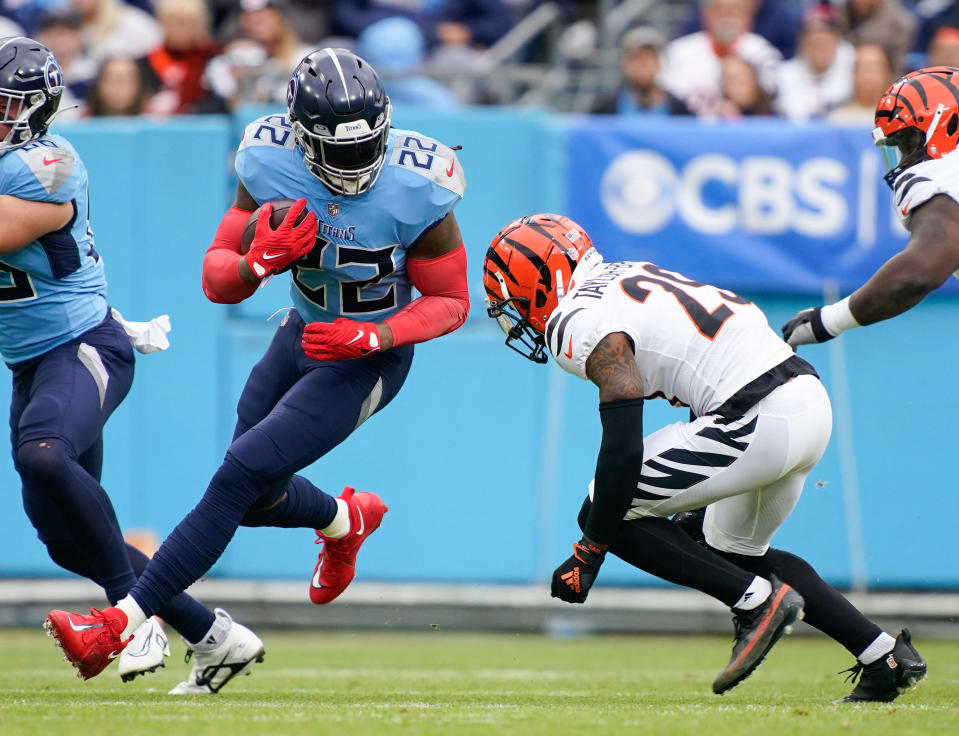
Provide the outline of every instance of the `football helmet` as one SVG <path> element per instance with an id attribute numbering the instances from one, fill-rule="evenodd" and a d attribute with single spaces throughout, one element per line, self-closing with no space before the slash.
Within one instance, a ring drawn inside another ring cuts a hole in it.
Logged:
<path id="1" fill-rule="evenodd" d="M 543 213 L 527 216 L 511 222 L 496 234 L 486 254 L 483 271 L 488 316 L 496 320 L 507 336 L 506 345 L 535 362 L 545 364 L 548 360 L 544 335 L 547 321 L 563 297 L 570 289 L 577 271 L 585 272 L 602 261 L 589 236 L 580 226 L 565 216 Z"/>
<path id="2" fill-rule="evenodd" d="M 347 50 L 338 48 L 322 48 L 306 56 L 294 70 L 287 92 L 288 114 L 297 145 L 303 153 L 306 165 L 334 194 L 355 195 L 363 193 L 373 186 L 384 164 L 390 127 L 391 107 L 384 88 L 376 72 L 366 61 Z"/>
<path id="3" fill-rule="evenodd" d="M 884 178 L 890 187 L 903 170 L 923 160 L 936 159 L 955 150 L 959 139 L 959 68 L 939 66 L 923 68 L 905 75 L 888 88 L 878 103 L 875 114 L 874 143 L 880 147 L 887 172 Z"/>
<path id="4" fill-rule="evenodd" d="M 60 105 L 64 87 L 62 71 L 50 50 L 38 42 L 26 37 L 0 37 L 0 132 L 7 128 L 0 138 L 0 155 L 26 144 L 45 134 Z"/>

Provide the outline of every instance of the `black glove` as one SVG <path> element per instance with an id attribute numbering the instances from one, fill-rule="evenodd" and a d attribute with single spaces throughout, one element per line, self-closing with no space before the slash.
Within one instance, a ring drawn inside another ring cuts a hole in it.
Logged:
<path id="1" fill-rule="evenodd" d="M 783 339 L 794 349 L 800 345 L 826 342 L 836 336 L 828 332 L 823 324 L 821 316 L 821 307 L 803 309 L 798 313 L 782 327 Z"/>
<path id="2" fill-rule="evenodd" d="M 572 603 L 581 603 L 585 602 L 590 589 L 595 580 L 605 556 L 605 551 L 590 542 L 584 537 L 580 542 L 573 544 L 574 554 L 554 571 L 552 581 L 551 596 Z"/>

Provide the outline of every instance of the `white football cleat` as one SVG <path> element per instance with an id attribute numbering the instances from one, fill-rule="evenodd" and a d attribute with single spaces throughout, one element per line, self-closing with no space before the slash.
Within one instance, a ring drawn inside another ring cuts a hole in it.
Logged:
<path id="1" fill-rule="evenodd" d="M 217 647 L 208 651 L 196 651 L 192 646 L 187 650 L 186 661 L 193 657 L 193 665 L 188 679 L 168 692 L 173 695 L 215 694 L 236 675 L 249 675 L 255 663 L 264 661 L 264 650 L 263 642 L 249 629 L 233 621 L 227 612 L 217 607 L 214 612 L 218 618 L 223 617 L 230 628 L 225 640 Z"/>
<path id="2" fill-rule="evenodd" d="M 133 638 L 120 655 L 118 661 L 118 668 L 121 679 L 125 682 L 133 680 L 137 675 L 153 672 L 165 666 L 164 659 L 171 655 L 168 638 L 161 624 L 154 616 L 147 620 L 134 631 Z"/>

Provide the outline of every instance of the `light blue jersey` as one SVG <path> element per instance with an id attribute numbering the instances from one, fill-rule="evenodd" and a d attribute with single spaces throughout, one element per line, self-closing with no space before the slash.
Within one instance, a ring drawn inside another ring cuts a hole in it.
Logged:
<path id="1" fill-rule="evenodd" d="M 102 262 L 95 250 L 88 220 L 88 182 L 87 171 L 72 145 L 60 135 L 47 135 L 0 156 L 0 194 L 28 200 L 58 203 L 72 202 L 75 215 L 63 229 L 46 235 L 15 252 L 0 256 L 0 353 L 7 363 L 16 363 L 41 355 L 97 326 L 107 315 L 106 282 Z"/>
<path id="2" fill-rule="evenodd" d="M 295 307 L 306 322 L 330 322 L 341 316 L 358 321 L 382 321 L 411 301 L 411 286 L 406 273 L 406 250 L 432 225 L 443 219 L 462 198 L 465 188 L 464 174 L 453 150 L 417 132 L 391 129 L 385 163 L 374 186 L 359 196 L 334 195 L 306 167 L 285 115 L 264 116 L 247 126 L 236 157 L 236 170 L 242 184 L 258 204 L 279 198 L 306 199 L 308 209 L 316 214 L 318 222 L 317 242 L 310 254 L 292 267 L 291 294 Z"/>

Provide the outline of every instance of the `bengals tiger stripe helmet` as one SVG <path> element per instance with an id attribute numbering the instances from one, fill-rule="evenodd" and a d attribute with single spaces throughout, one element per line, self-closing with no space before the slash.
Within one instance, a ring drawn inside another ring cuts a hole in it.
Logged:
<path id="1" fill-rule="evenodd" d="M 547 321 L 561 299 L 570 289 L 577 267 L 587 271 L 602 260 L 585 231 L 573 221 L 561 215 L 542 213 L 523 217 L 512 222 L 500 230 L 494 238 L 486 254 L 483 271 L 488 315 L 496 320 L 507 336 L 505 344 L 536 363 L 548 362 L 544 335 Z M 513 342 L 518 342 L 524 349 L 517 347 Z"/>
<path id="2" fill-rule="evenodd" d="M 888 88 L 877 105 L 873 135 L 874 142 L 880 148 L 887 171 L 885 178 L 890 187 L 903 170 L 923 160 L 939 158 L 955 150 L 959 141 L 959 68 L 939 66 L 923 68 L 905 75 Z"/>

